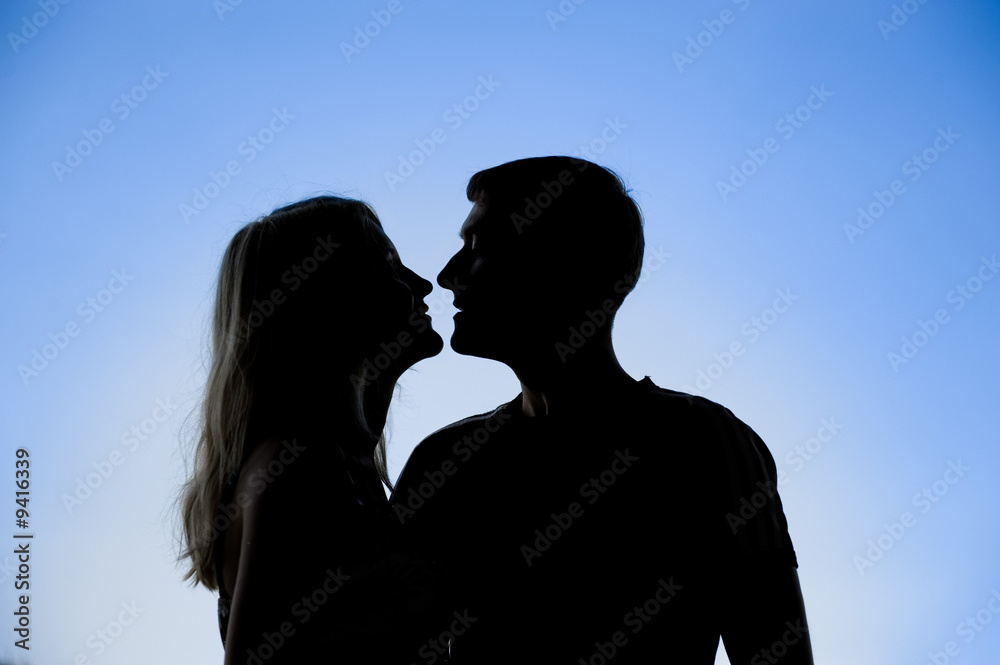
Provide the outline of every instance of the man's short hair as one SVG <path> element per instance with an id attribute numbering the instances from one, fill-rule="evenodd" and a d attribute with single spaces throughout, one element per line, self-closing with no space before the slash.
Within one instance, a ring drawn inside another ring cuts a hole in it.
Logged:
<path id="1" fill-rule="evenodd" d="M 552 156 L 517 160 L 481 171 L 471 177 L 467 189 L 468 200 L 488 208 L 492 215 L 500 215 L 509 220 L 525 253 L 553 269 L 572 276 L 579 289 L 574 289 L 582 302 L 599 303 L 608 298 L 614 300 L 617 308 L 639 280 L 644 250 L 643 222 L 641 213 L 621 178 L 610 170 L 585 160 L 563 156 Z"/>

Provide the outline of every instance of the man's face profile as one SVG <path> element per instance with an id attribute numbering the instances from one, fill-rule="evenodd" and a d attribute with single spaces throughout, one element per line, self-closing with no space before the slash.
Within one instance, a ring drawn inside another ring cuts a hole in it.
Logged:
<path id="1" fill-rule="evenodd" d="M 454 317 L 455 327 L 451 342 L 453 349 L 459 353 L 503 361 L 511 358 L 529 335 L 537 335 L 539 328 L 538 313 L 544 310 L 549 297 L 545 284 L 537 276 L 536 268 L 523 251 L 523 243 L 503 207 L 481 199 L 473 207 L 461 228 L 462 248 L 452 257 L 438 276 L 438 284 L 454 293 L 454 304 L 460 310 Z"/>

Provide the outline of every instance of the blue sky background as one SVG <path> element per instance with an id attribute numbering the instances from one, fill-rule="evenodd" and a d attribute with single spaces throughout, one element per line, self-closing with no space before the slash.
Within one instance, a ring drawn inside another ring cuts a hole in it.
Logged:
<path id="1" fill-rule="evenodd" d="M 997 516 L 1000 280 L 975 281 L 1000 249 L 998 222 L 1000 4 L 990 1 L 898 3 L 877 0 L 637 2 L 526 0 L 490 4 L 401 0 L 399 13 L 349 59 L 341 47 L 390 3 L 263 2 L 57 3 L 15 1 L 0 8 L 4 195 L 0 203 L 0 295 L 4 304 L 0 366 L 1 467 L 13 485 L 16 448 L 31 451 L 31 652 L 15 649 L 9 626 L 0 645 L 2 657 L 25 663 L 69 663 L 82 654 L 93 663 L 213 663 L 222 660 L 213 594 L 180 583 L 172 512 L 204 372 L 209 306 L 221 252 L 238 226 L 280 205 L 327 191 L 371 202 L 407 265 L 431 280 L 460 245 L 456 233 L 468 210 L 465 181 L 479 169 L 526 156 L 579 153 L 581 147 L 626 178 L 646 217 L 646 278 L 618 315 L 614 339 L 625 369 L 671 389 L 687 387 L 727 406 L 761 434 L 787 478 L 780 488 L 798 558 L 817 663 L 922 663 L 954 641 L 950 662 L 986 665 L 1000 652 L 1000 619 L 987 603 L 1000 591 L 1000 521 Z M 441 426 L 511 399 L 520 388 L 506 367 L 446 351 L 406 374 L 391 416 L 391 473 L 395 477 L 418 440 Z M 386 176 L 438 127 L 447 138 L 403 181 L 389 185 Z M 888 359 L 941 308 L 949 317 L 908 362 L 894 366 Z M 906 188 L 861 235 L 844 231 L 896 179 Z M 859 570 L 857 559 L 907 511 L 915 518 L 876 562 Z M 769 140 L 774 153 L 724 199 L 717 187 Z M 232 160 L 240 170 L 187 221 L 181 210 Z M 781 289 L 799 298 L 755 339 L 742 331 L 771 306 Z M 117 450 L 120 462 L 90 495 L 69 507 L 65 498 Z M 807 102 L 814 87 L 833 93 L 809 115 L 791 135 L 775 123 Z M 157 414 L 157 400 L 178 406 L 130 451 L 121 434 Z M 69 173 L 52 166 L 98 128 L 114 126 Z M 438 288 L 427 299 L 438 332 L 451 336 L 451 294 Z M 915 182 L 904 168 L 951 129 L 951 143 Z M 0 555 L 2 610 L 12 626 L 14 556 Z M 251 162 L 243 142 L 270 125 L 276 108 L 286 120 Z M 843 426 L 806 461 L 794 451 L 816 435 L 825 418 Z M 475 93 L 482 76 L 493 88 L 459 124 L 447 111 Z M 20 370 L 50 343 L 49 334 L 66 343 L 33 375 Z M 745 350 L 728 368 L 710 366 L 736 340 Z M 702 51 L 679 68 L 675 57 L 704 31 Z M 132 278 L 118 294 L 103 294 L 115 271 Z M 936 503 L 915 503 L 914 496 L 939 481 Z M 12 552 L 15 507 L 9 493 L 6 530 Z M 103 296 L 107 304 L 90 316 L 79 304 Z M 123 602 L 138 616 L 118 633 Z M 971 300 L 952 292 L 968 282 Z M 697 386 L 699 370 L 717 378 Z M 122 94 L 136 106 L 123 115 Z"/>

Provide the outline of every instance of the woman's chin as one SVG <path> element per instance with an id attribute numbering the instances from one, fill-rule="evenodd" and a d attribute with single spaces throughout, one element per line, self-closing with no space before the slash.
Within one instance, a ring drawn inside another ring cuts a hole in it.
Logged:
<path id="1" fill-rule="evenodd" d="M 443 339 L 433 328 L 429 328 L 415 337 L 414 346 L 415 355 L 420 355 L 413 362 L 438 355 L 443 350 L 444 344 Z"/>
<path id="2" fill-rule="evenodd" d="M 425 313 L 414 312 L 409 319 L 410 336 L 413 341 L 411 350 L 421 354 L 420 359 L 439 354 L 443 348 L 443 338 L 434 330 L 431 317 Z"/>
<path id="3" fill-rule="evenodd" d="M 443 350 L 444 344 L 443 340 L 439 334 L 428 326 L 423 332 L 411 336 L 411 340 L 409 344 L 402 348 L 402 353 L 397 362 L 401 371 L 405 371 L 420 361 L 437 355 Z"/>
<path id="4" fill-rule="evenodd" d="M 372 334 L 376 339 L 380 337 L 391 341 L 382 343 L 376 348 L 370 350 L 364 364 L 367 375 L 381 375 L 384 371 L 397 377 L 421 360 L 435 356 L 443 350 L 444 344 L 442 337 L 433 329 L 429 315 L 414 312 L 411 316 L 408 324 L 394 333 Z"/>

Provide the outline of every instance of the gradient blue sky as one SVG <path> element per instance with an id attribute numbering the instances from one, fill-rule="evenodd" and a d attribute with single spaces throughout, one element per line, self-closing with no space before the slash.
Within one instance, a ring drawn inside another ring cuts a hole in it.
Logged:
<path id="1" fill-rule="evenodd" d="M 238 226 L 285 203 L 326 192 L 362 198 L 374 206 L 405 262 L 431 280 L 459 246 L 457 231 L 468 210 L 464 183 L 479 169 L 521 157 L 594 150 L 594 159 L 624 176 L 645 214 L 647 251 L 646 278 L 618 316 L 614 340 L 625 369 L 671 389 L 686 386 L 727 406 L 761 434 L 788 480 L 780 488 L 798 558 L 817 663 L 921 665 L 952 641 L 961 665 L 993 664 L 1000 649 L 1000 622 L 987 603 L 1000 586 L 1000 522 L 997 515 L 1000 279 L 976 283 L 977 271 L 1000 252 L 997 191 L 1000 4 L 988 1 L 896 3 L 914 12 L 888 32 L 895 6 L 889 0 L 633 2 L 587 1 L 557 23 L 558 0 L 477 3 L 400 1 L 400 10 L 349 62 L 342 49 L 389 0 L 342 3 L 245 1 L 223 13 L 213 1 L 58 3 L 15 1 L 0 8 L 4 198 L 0 202 L 0 291 L 4 303 L 0 371 L 4 467 L 12 484 L 17 447 L 31 452 L 32 650 L 15 650 L 9 627 L 0 646 L 2 657 L 25 663 L 70 663 L 81 653 L 95 663 L 213 663 L 222 660 L 212 593 L 181 584 L 172 513 L 205 368 L 208 309 L 221 252 Z M 391 417 L 391 475 L 423 436 L 450 422 L 510 400 L 520 388 L 506 367 L 446 351 L 405 375 Z M 898 179 L 905 190 L 863 234 L 849 238 L 844 228 Z M 446 138 L 403 182 L 390 186 L 385 176 L 438 127 Z M 909 361 L 894 368 L 888 357 L 942 308 L 949 318 Z M 862 575 L 855 561 L 907 511 L 913 526 Z M 64 497 L 117 450 L 121 462 L 81 504 L 66 508 Z M 723 200 L 717 184 L 767 144 L 768 160 Z M 196 216 L 180 212 L 232 160 L 239 170 Z M 756 338 L 743 332 L 774 303 L 779 288 L 799 298 Z M 156 414 L 157 400 L 178 406 L 137 445 L 122 443 L 122 433 Z M 113 127 L 70 172 L 52 167 L 102 124 Z M 78 330 L 35 376 L 20 372 L 69 323 Z M 123 603 L 136 605 L 138 617 L 98 654 L 96 633 L 118 620 Z M 451 335 L 451 294 L 438 288 L 427 299 L 439 333 Z M 808 461 L 797 454 L 826 418 L 843 425 Z M 0 584 L 8 625 L 15 604 L 10 555 L 0 556 Z M 475 93 L 481 77 L 495 86 L 460 123 L 447 111 Z M 723 28 L 680 72 L 675 57 L 708 28 Z M 248 162 L 247 138 L 268 127 L 278 109 L 281 130 Z M 957 481 L 932 505 L 913 498 L 946 477 Z M 721 373 L 710 364 L 736 340 L 745 350 Z M 911 159 L 928 149 L 935 161 L 914 181 Z M 116 271 L 133 278 L 109 300 L 102 293 Z M 776 123 L 797 111 L 806 119 L 793 133 Z M 100 296 L 108 303 L 90 316 L 79 304 Z M 803 112 L 814 86 L 832 95 Z M 934 155 L 935 139 L 951 130 L 947 151 Z M 696 385 L 699 370 L 718 376 L 707 389 Z M 952 293 L 971 279 L 972 299 Z M 978 611 L 981 631 L 961 628 Z"/>

